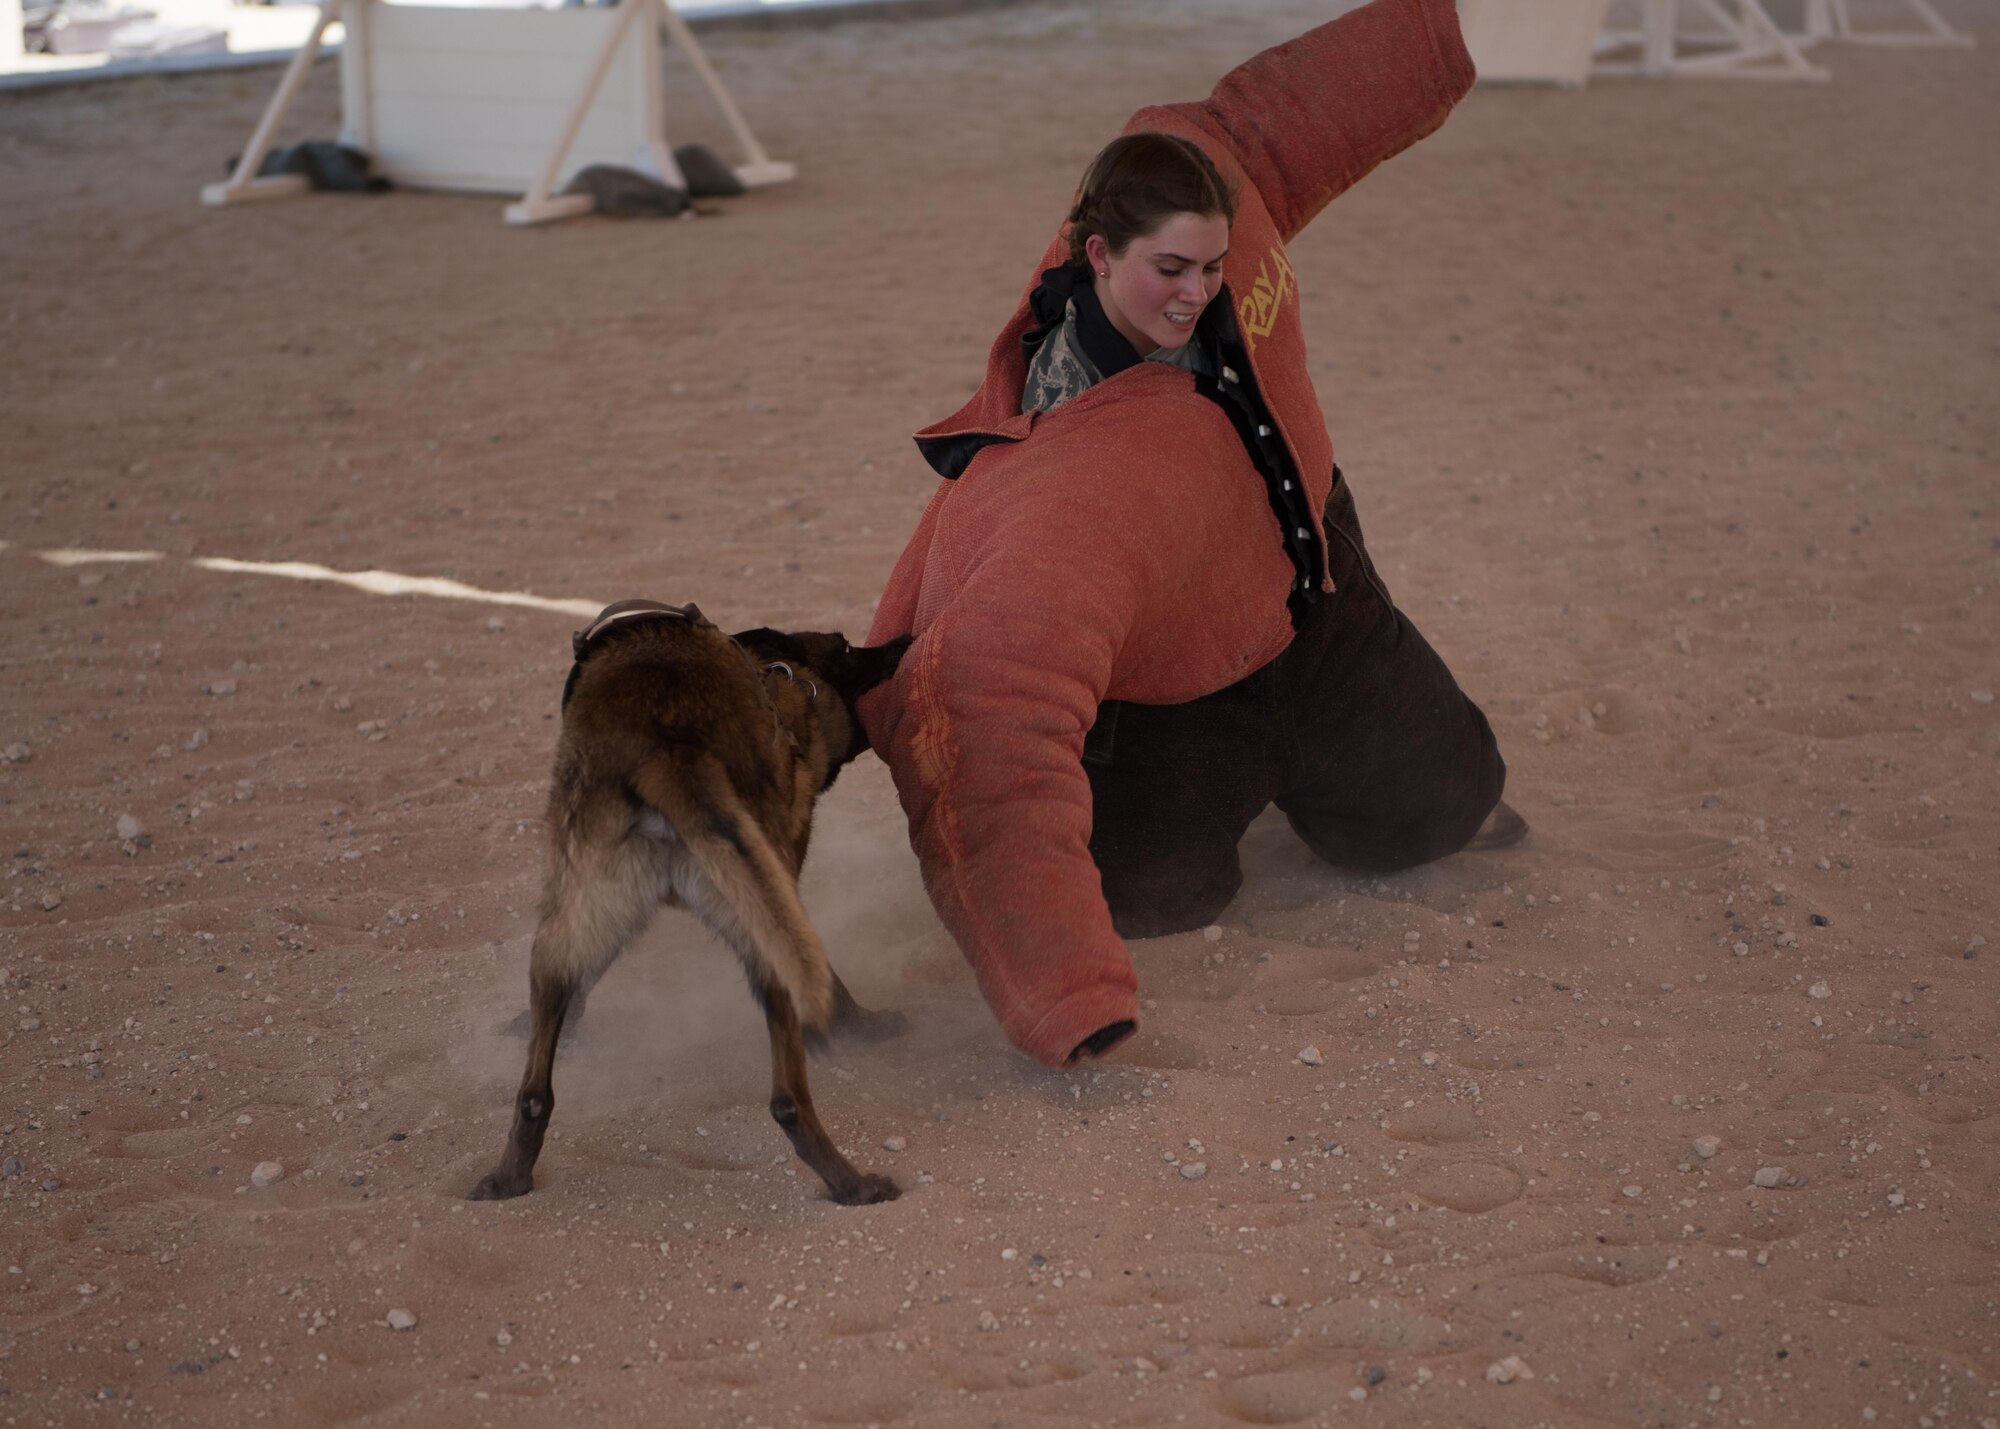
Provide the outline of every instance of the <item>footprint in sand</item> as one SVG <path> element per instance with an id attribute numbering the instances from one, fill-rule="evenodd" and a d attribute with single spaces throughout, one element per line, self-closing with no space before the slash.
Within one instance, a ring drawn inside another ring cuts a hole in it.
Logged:
<path id="1" fill-rule="evenodd" d="M 1414 1182 L 1415 1193 L 1425 1199 L 1452 1210 L 1468 1214 L 1482 1214 L 1513 1203 L 1522 1194 L 1525 1184 L 1520 1174 L 1507 1167 L 1489 1162 L 1461 1161 L 1440 1165 L 1421 1172 Z"/>
<path id="2" fill-rule="evenodd" d="M 1215 1408 L 1224 1417 L 1237 1422 L 1256 1425 L 1283 1425 L 1318 1419 L 1341 1397 L 1335 1373 L 1330 1370 L 1293 1370 L 1248 1376 L 1228 1383 L 1218 1392 Z"/>

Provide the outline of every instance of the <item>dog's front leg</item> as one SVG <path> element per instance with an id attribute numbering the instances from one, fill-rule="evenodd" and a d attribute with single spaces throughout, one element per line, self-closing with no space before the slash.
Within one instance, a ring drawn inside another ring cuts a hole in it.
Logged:
<path id="1" fill-rule="evenodd" d="M 800 1024 L 790 998 L 773 984 L 764 986 L 761 996 L 767 1019 L 773 1066 L 773 1088 L 770 1103 L 771 1114 L 787 1135 L 800 1158 L 822 1178 L 834 1200 L 845 1205 L 870 1204 L 895 1199 L 901 1192 L 889 1177 L 858 1171 L 839 1151 L 817 1117 L 807 1080 L 805 1052 Z"/>
<path id="2" fill-rule="evenodd" d="M 558 976 L 538 976 L 533 979 L 531 1006 L 533 1026 L 527 1064 L 516 1101 L 515 1115 L 507 1146 L 499 1165 L 476 1185 L 468 1198 L 474 1200 L 508 1199 L 525 1194 L 532 1188 L 532 1172 L 542 1147 L 553 1108 L 552 1069 L 557 1044 L 575 985 L 570 979 Z"/>

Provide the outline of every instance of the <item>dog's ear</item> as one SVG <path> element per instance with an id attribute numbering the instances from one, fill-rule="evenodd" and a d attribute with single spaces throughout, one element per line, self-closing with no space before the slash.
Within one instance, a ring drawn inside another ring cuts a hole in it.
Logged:
<path id="1" fill-rule="evenodd" d="M 895 674 L 903 656 L 912 642 L 912 636 L 904 635 L 878 646 L 850 647 L 847 657 L 850 667 L 852 684 L 847 692 L 850 700 L 856 699 Z"/>

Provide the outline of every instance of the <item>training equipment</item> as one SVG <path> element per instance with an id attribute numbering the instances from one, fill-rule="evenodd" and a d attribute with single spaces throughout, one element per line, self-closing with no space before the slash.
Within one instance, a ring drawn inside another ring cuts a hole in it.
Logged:
<path id="1" fill-rule="evenodd" d="M 588 211 L 590 198 L 554 192 L 569 174 L 594 162 L 634 168 L 677 188 L 687 186 L 664 130 L 659 34 L 663 28 L 715 101 L 745 157 L 734 173 L 749 188 L 794 178 L 794 165 L 770 160 L 682 18 L 663 0 L 618 0 L 616 6 L 521 10 L 379 3 L 375 0 L 323 0 L 317 25 L 288 67 L 232 177 L 202 189 L 203 202 L 214 205 L 301 193 L 308 185 L 300 175 L 257 176 L 258 169 L 333 22 L 346 27 L 341 56 L 343 143 L 369 153 L 380 174 L 405 187 L 523 195 L 504 211 L 510 224 L 532 224 Z"/>
<path id="2" fill-rule="evenodd" d="M 1759 0 L 1613 0 L 1613 12 L 1605 25 L 1593 74 L 1656 77 L 1708 77 L 1824 81 L 1831 75 L 1805 58 L 1801 38 L 1785 33 Z"/>
<path id="3" fill-rule="evenodd" d="M 1583 87 L 1590 73 L 1594 49 L 1610 0 L 1462 0 L 1460 11 L 1463 36 L 1476 65 L 1480 83 L 1553 83 L 1566 88 Z"/>

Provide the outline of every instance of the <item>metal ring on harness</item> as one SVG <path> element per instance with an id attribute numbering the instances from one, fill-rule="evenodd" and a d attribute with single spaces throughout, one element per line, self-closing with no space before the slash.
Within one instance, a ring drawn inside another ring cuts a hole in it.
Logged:
<path id="1" fill-rule="evenodd" d="M 798 679 L 791 665 L 784 661 L 773 661 L 760 668 L 760 674 L 769 675 L 775 672 L 782 672 L 787 681 L 797 683 Z M 817 690 L 816 683 L 809 679 L 804 682 L 807 687 L 809 702 L 816 702 Z"/>

